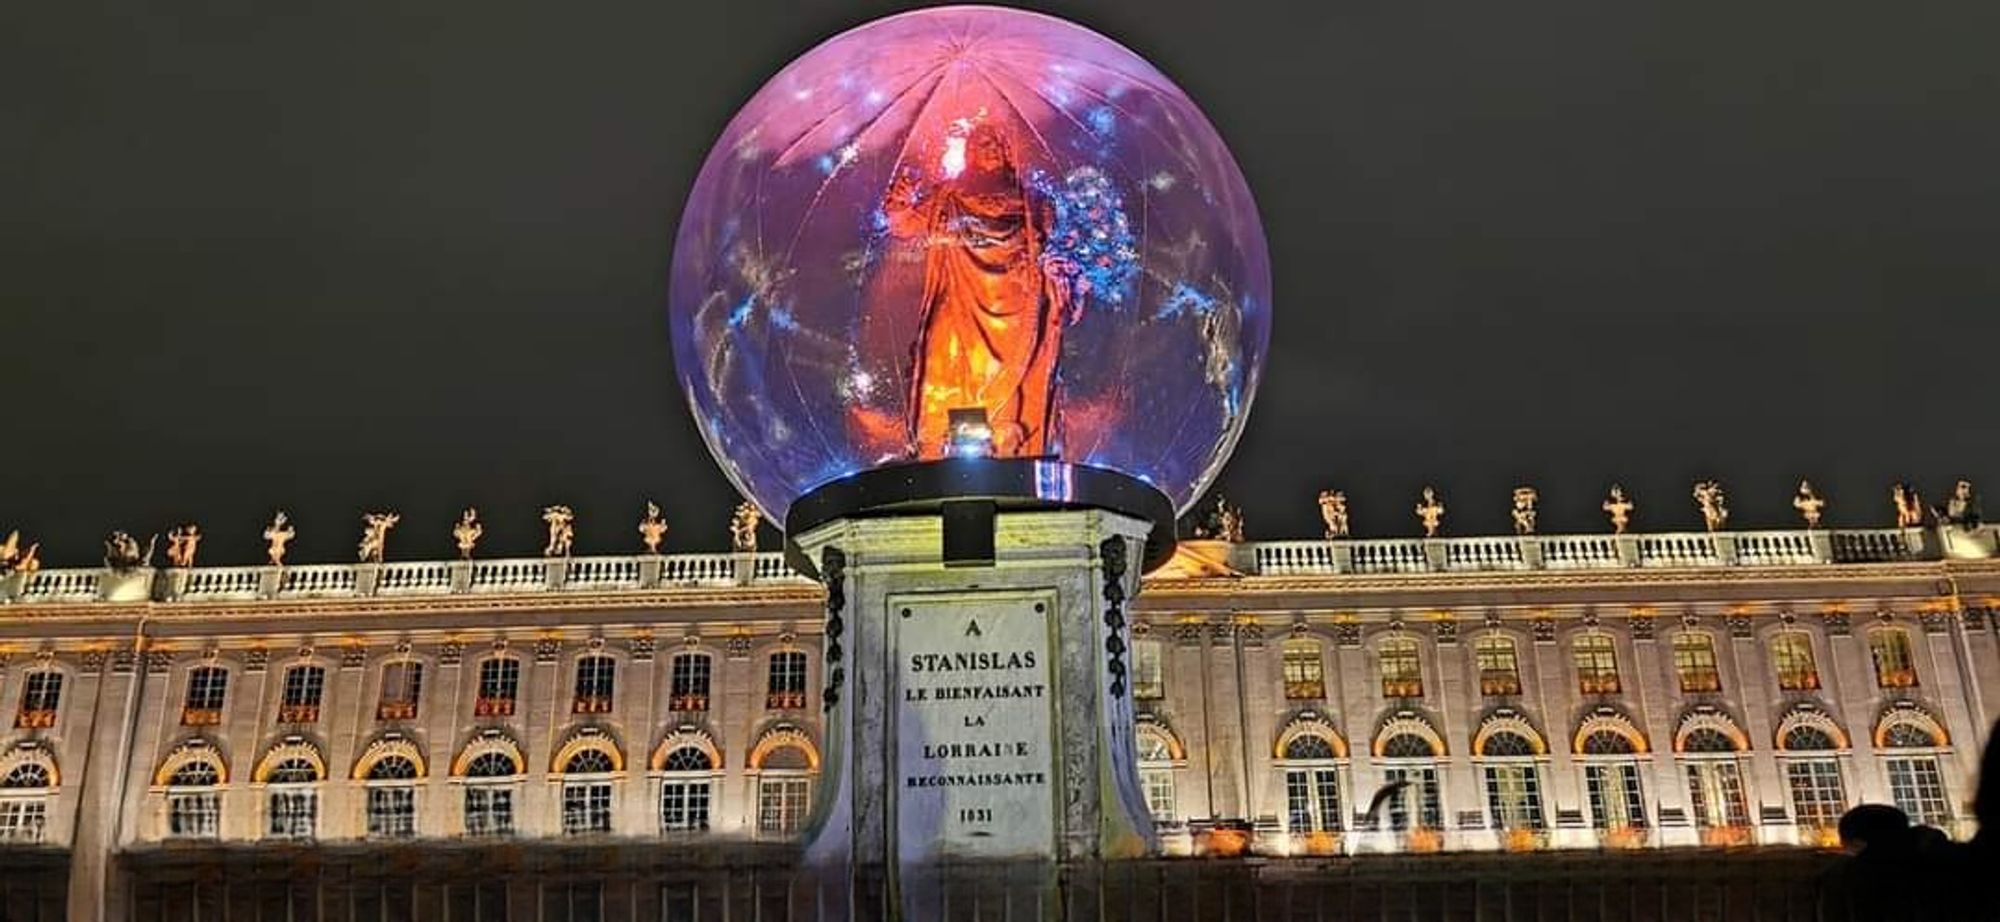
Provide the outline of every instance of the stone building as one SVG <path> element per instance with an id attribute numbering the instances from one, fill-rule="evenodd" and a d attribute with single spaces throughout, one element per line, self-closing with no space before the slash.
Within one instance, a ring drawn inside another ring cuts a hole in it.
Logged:
<path id="1" fill-rule="evenodd" d="M 1812 843 L 1854 802 L 1894 802 L 1921 820 L 1966 835 L 1974 774 L 2000 671 L 1993 616 L 2000 603 L 1994 528 L 1930 528 L 1265 542 L 1188 541 L 1138 596 L 1132 660 L 1142 775 L 1170 854 L 1220 850 L 1214 829 L 1249 831 L 1249 849 L 1271 854 Z M 467 840 L 566 844 L 787 842 L 810 812 L 820 755 L 822 591 L 768 553 L 288 566 L 42 570 L 0 580 L 0 865 L 65 869 L 72 918 L 123 918 L 135 865 L 242 845 L 335 850 Z"/>

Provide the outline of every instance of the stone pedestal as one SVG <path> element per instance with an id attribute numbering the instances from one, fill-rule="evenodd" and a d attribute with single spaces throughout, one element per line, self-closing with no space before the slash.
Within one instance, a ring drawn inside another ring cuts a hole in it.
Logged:
<path id="1" fill-rule="evenodd" d="M 905 918 L 925 918 L 920 883 L 940 867 L 962 861 L 1041 861 L 1142 856 L 1158 849 L 1138 778 L 1130 688 L 1128 601 L 1137 590 L 1149 521 L 1099 509 L 1000 512 L 993 520 L 994 553 L 991 565 L 946 566 L 943 515 L 937 512 L 834 520 L 794 536 L 796 548 L 815 564 L 829 591 L 825 639 L 827 734 L 819 796 L 805 837 L 808 863 L 821 869 L 883 867 Z"/>

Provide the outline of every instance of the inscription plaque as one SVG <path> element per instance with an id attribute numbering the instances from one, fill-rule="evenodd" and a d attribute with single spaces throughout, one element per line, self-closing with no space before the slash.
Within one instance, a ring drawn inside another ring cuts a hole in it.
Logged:
<path id="1" fill-rule="evenodd" d="M 888 602 L 896 655 L 895 812 L 899 855 L 904 862 L 964 858 L 1023 858 L 1053 855 L 1055 845 L 1055 670 L 1050 623 L 1057 605 L 1054 592 L 993 592 L 892 596 Z"/>

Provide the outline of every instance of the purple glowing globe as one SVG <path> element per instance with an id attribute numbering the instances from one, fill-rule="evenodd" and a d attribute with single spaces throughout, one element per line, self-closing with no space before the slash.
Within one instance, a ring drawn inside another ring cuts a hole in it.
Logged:
<path id="1" fill-rule="evenodd" d="M 735 115 L 708 156 L 690 196 L 677 235 L 670 293 L 672 335 L 680 379 L 708 446 L 739 489 L 775 518 L 809 489 L 865 469 L 974 451 L 1005 457 L 1044 457 L 1115 470 L 1150 482 L 1185 512 L 1215 475 L 1238 439 L 1260 377 L 1271 325 L 1269 260 L 1257 210 L 1242 174 L 1213 126 L 1173 82 L 1129 50 L 1094 32 L 1045 15 L 987 7 L 946 7 L 886 17 L 834 37 L 783 68 Z"/>

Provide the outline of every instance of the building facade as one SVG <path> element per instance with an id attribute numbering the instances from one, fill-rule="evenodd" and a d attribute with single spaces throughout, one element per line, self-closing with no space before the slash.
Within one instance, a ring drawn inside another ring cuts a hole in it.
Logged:
<path id="1" fill-rule="evenodd" d="M 1247 832 L 1249 849 L 1270 854 L 1821 843 L 1842 811 L 1861 801 L 1896 803 L 1919 820 L 1966 835 L 1979 752 L 2000 686 L 2000 569 L 1994 528 L 1935 528 L 1268 542 L 1188 541 L 1134 601 L 1132 680 L 1143 781 L 1169 854 L 1222 850 L 1213 829 Z M 63 856 L 71 907 L 116 887 L 125 857 L 235 843 L 303 848 L 457 840 L 598 843 L 786 842 L 810 814 L 820 762 L 822 591 L 768 553 L 227 568 L 50 570 L 10 575 L 0 590 L 0 854 Z"/>

